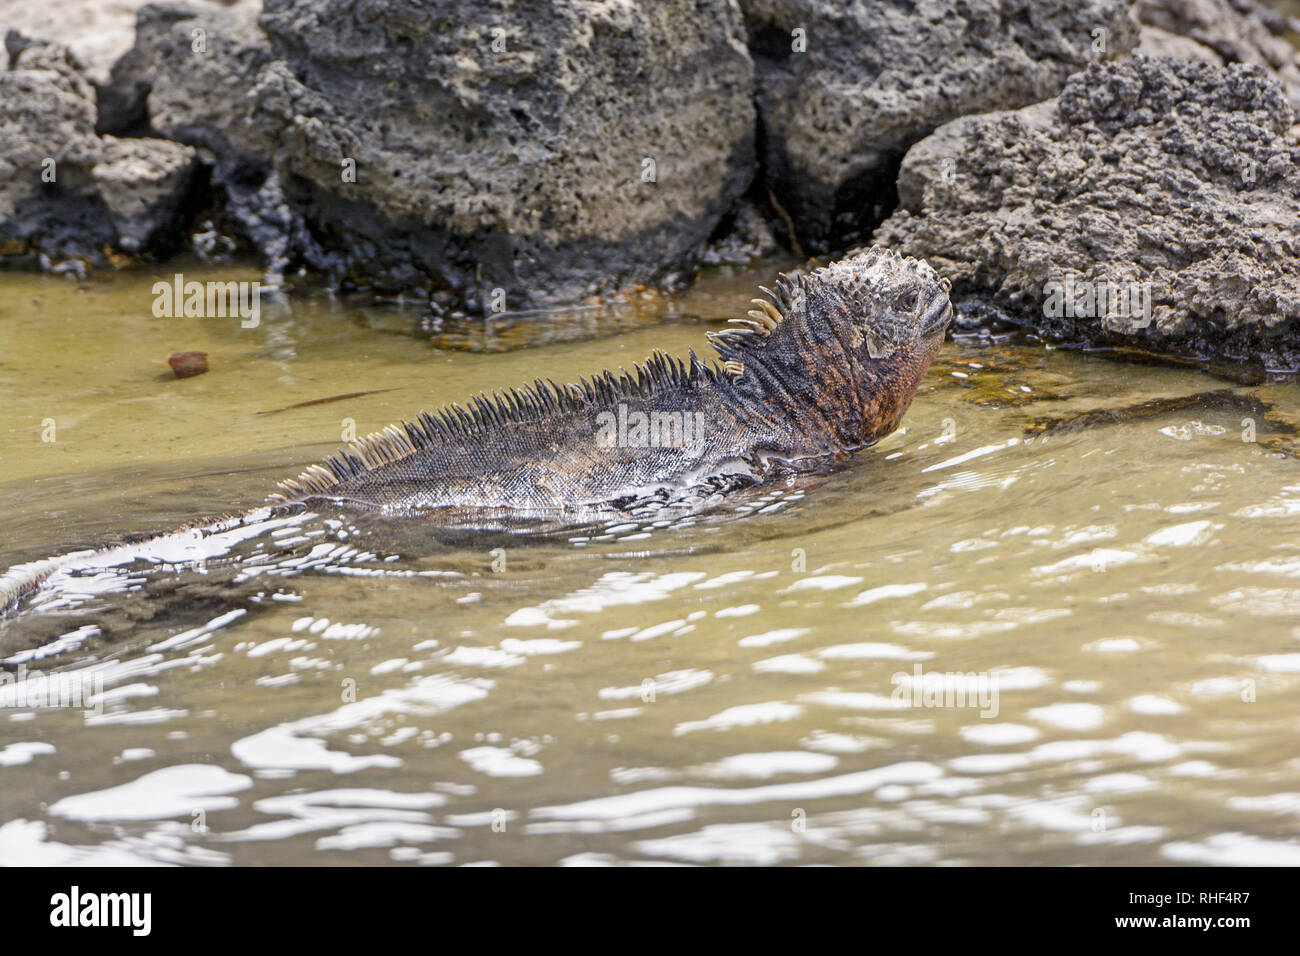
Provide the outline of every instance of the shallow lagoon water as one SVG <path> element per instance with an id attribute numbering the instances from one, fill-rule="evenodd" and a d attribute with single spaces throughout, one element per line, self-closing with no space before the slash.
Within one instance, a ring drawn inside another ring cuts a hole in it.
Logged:
<path id="1" fill-rule="evenodd" d="M 204 626 L 146 619 L 109 640 L 79 639 L 96 602 L 67 615 L 67 651 L 25 662 L 100 690 L 91 709 L 0 707 L 0 861 L 14 863 L 350 864 L 585 863 L 1154 864 L 1300 863 L 1300 466 L 1293 454 L 1300 393 L 1289 380 L 1246 387 L 1193 368 L 1135 363 L 1021 343 L 966 339 L 948 343 L 899 432 L 814 487 L 772 488 L 694 524 L 580 536 L 463 543 L 398 554 L 383 578 L 307 572 L 282 579 L 236 611 L 214 602 Z M 83 282 L 5 275 L 0 309 L 0 565 L 32 560 L 124 532 L 157 530 L 258 504 L 279 479 L 333 451 L 351 420 L 358 434 L 475 392 L 547 376 L 558 381 L 640 360 L 653 349 L 708 352 L 704 331 L 737 314 L 772 270 L 708 278 L 688 295 L 491 329 L 431 325 L 400 304 L 378 309 L 311 294 L 266 309 L 256 330 L 226 319 L 154 319 L 150 273 Z M 209 353 L 209 374 L 174 381 L 165 358 L 187 348 Z M 191 267 L 186 278 L 255 279 L 253 271 Z M 933 695 L 939 674 L 954 693 Z"/>

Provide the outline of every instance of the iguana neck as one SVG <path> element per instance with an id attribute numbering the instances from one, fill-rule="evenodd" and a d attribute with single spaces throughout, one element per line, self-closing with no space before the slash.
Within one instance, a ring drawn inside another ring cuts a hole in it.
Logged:
<path id="1" fill-rule="evenodd" d="M 807 371 L 784 365 L 777 356 L 762 363 L 747 364 L 738 376 L 719 382 L 720 399 L 748 429 L 756 446 L 762 446 L 774 454 L 794 459 L 842 456 L 874 444 L 897 429 L 914 398 L 922 378 L 942 345 L 941 335 L 914 354 L 860 368 L 852 375 L 838 375 L 833 364 L 820 370 L 816 391 L 808 391 Z M 788 385 L 791 380 L 801 383 L 798 388 Z"/>

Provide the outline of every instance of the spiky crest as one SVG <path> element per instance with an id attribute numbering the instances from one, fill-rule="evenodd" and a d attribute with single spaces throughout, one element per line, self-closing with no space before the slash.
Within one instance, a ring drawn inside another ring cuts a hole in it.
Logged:
<path id="1" fill-rule="evenodd" d="M 645 362 L 634 365 L 632 373 L 621 370 L 618 374 L 609 371 L 565 385 L 541 379 L 523 387 L 474 396 L 467 407 L 453 403 L 434 412 L 421 412 L 413 422 L 404 421 L 363 437 L 320 464 L 311 465 L 297 477 L 277 483 L 281 491 L 270 496 L 269 503 L 278 504 L 313 495 L 326 494 L 347 479 L 421 451 L 472 440 L 519 423 L 533 422 L 545 417 L 587 412 L 594 407 L 612 407 L 622 400 L 651 397 L 659 392 L 717 381 L 722 373 L 713 365 L 702 362 L 691 349 L 687 361 L 657 350 Z"/>
<path id="2" fill-rule="evenodd" d="M 768 338 L 787 318 L 796 305 L 795 298 L 802 294 L 801 277 L 792 277 L 782 274 L 776 283 L 776 291 L 760 285 L 761 290 L 768 298 L 750 300 L 757 308 L 750 310 L 745 318 L 734 318 L 727 321 L 738 327 L 708 334 L 708 339 L 731 374 L 742 374 L 746 357 L 760 353 L 766 346 Z"/>

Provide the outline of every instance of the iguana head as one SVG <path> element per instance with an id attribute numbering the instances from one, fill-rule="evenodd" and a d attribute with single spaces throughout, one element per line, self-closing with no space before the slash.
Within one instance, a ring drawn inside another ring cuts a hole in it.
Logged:
<path id="1" fill-rule="evenodd" d="M 949 283 L 924 262 L 875 246 L 808 273 L 780 277 L 775 291 L 765 290 L 772 301 L 754 300 L 758 306 L 743 323 L 749 328 L 719 333 L 713 341 L 740 391 L 759 391 L 767 404 L 776 406 L 808 429 L 820 424 L 846 450 L 871 444 L 893 431 L 910 405 L 922 377 L 941 346 L 953 313 L 948 294 Z"/>

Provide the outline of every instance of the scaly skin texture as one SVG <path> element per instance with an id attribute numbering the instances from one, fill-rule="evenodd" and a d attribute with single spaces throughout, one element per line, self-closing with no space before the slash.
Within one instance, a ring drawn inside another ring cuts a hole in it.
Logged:
<path id="1" fill-rule="evenodd" d="M 172 566 L 217 555 L 282 523 L 333 510 L 428 522 L 435 526 L 506 529 L 540 519 L 551 527 L 574 526 L 618 513 L 636 515 L 669 505 L 693 507 L 721 493 L 786 474 L 822 469 L 896 430 L 941 344 L 952 314 L 947 285 L 926 263 L 876 247 L 805 275 L 784 276 L 738 327 L 712 336 L 722 366 L 657 354 L 632 373 L 606 373 L 567 387 L 544 382 L 422 416 L 372 435 L 287 482 L 266 508 L 97 552 L 79 552 L 15 567 L 0 578 L 0 608 L 9 608 L 56 572 L 72 573 L 142 561 Z"/>
<path id="2" fill-rule="evenodd" d="M 632 375 L 607 373 L 573 386 L 539 382 L 522 390 L 476 398 L 469 409 L 454 407 L 368 437 L 331 460 L 282 485 L 284 502 L 327 502 L 395 515 L 481 512 L 532 515 L 574 515 L 615 502 L 670 500 L 757 483 L 777 472 L 805 470 L 875 443 L 896 429 L 940 345 L 951 315 L 946 283 L 924 263 L 876 248 L 804 275 L 782 278 L 739 328 L 713 336 L 723 367 L 657 354 Z M 634 430 L 637 421 L 647 424 L 642 435 Z"/>

